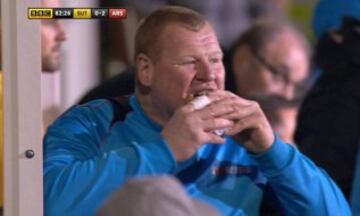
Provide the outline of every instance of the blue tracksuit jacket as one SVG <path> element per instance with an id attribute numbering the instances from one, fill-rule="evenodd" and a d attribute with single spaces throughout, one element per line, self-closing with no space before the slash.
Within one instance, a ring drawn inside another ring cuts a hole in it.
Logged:
<path id="1" fill-rule="evenodd" d="M 272 147 L 264 153 L 259 155 L 254 155 L 228 137 L 226 144 L 221 145 L 205 144 L 192 158 L 180 163 L 176 162 L 166 142 L 160 135 L 161 127 L 148 118 L 142 110 L 135 97 L 131 97 L 130 104 L 133 110 L 127 114 L 126 119 L 111 125 L 114 113 L 112 103 L 106 100 L 97 100 L 71 109 L 65 113 L 49 128 L 44 141 L 44 182 L 45 215 L 95 215 L 97 210 L 111 193 L 122 186 L 125 180 L 130 177 L 138 176 L 170 174 L 175 175 L 181 180 L 189 194 L 208 203 L 219 210 L 224 215 L 247 215 L 251 216 L 259 214 L 259 206 L 263 196 L 263 189 L 269 186 L 274 195 L 272 200 L 279 205 L 284 215 L 343 216 L 350 215 L 349 207 L 341 192 L 327 174 L 292 146 L 284 143 L 277 137 Z"/>

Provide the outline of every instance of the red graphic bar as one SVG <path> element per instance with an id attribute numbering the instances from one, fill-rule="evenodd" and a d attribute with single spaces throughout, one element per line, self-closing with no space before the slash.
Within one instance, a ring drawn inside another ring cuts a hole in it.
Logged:
<path id="1" fill-rule="evenodd" d="M 109 18 L 112 19 L 125 19 L 127 16 L 127 10 L 124 8 L 110 8 L 109 11 Z"/>

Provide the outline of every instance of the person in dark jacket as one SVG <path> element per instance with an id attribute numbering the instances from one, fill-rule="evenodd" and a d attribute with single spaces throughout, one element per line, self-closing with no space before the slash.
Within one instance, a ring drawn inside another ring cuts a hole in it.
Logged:
<path id="1" fill-rule="evenodd" d="M 334 179 L 343 191 L 345 195 L 349 198 L 353 177 L 356 156 L 360 135 L 360 22 L 360 1 L 356 0 L 349 0 L 345 1 L 337 0 L 321 0 L 317 6 L 314 17 L 314 29 L 319 39 L 316 49 L 315 62 L 320 71 L 320 76 L 304 101 L 298 117 L 298 124 L 295 136 L 295 141 L 303 152 L 312 159 L 319 166 L 325 169 Z"/>

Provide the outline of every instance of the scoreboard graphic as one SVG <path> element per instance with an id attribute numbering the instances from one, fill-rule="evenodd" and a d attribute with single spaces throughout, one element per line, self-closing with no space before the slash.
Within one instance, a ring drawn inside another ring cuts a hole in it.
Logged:
<path id="1" fill-rule="evenodd" d="M 28 19 L 126 19 L 127 15 L 127 11 L 126 8 L 28 8 Z"/>

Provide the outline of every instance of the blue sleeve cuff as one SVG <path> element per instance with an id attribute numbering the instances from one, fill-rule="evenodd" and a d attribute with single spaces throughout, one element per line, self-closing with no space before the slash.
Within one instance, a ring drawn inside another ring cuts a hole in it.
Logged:
<path id="1" fill-rule="evenodd" d="M 275 139 L 273 145 L 266 151 L 260 154 L 255 154 L 257 155 L 251 154 L 251 155 L 258 163 L 261 170 L 261 171 L 265 173 L 265 175 L 272 175 L 282 170 L 289 164 L 293 157 L 295 151 L 294 147 L 290 145 L 285 143 L 281 140 L 277 134 L 275 134 Z"/>

